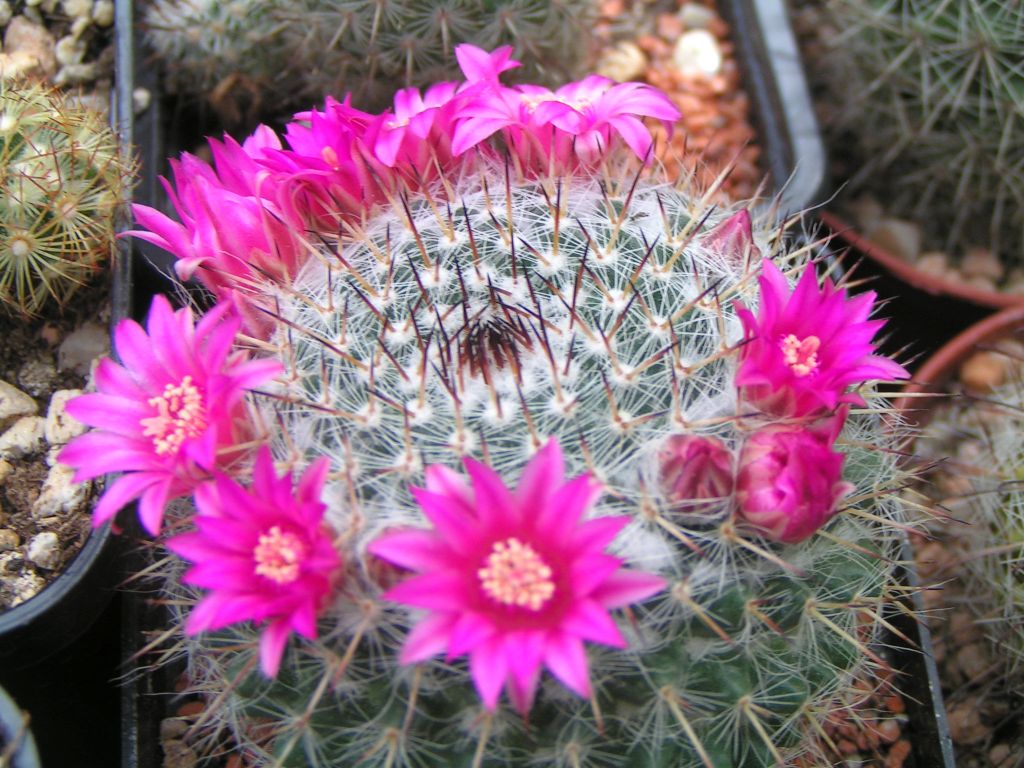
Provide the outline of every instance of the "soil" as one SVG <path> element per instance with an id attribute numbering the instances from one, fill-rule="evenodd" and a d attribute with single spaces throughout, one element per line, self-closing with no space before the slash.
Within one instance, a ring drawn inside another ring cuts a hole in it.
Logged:
<path id="1" fill-rule="evenodd" d="M 60 575 L 62 569 L 81 548 L 91 531 L 91 512 L 93 493 L 88 494 L 70 512 L 44 516 L 33 514 L 33 507 L 51 470 L 50 446 L 44 443 L 40 449 L 7 461 L 0 459 L 0 486 L 0 613 L 28 599 Z M 0 378 L 29 395 L 36 401 L 39 415 L 47 415 L 54 391 L 83 389 L 88 378 L 75 370 L 61 370 L 58 352 L 67 335 L 87 321 L 109 321 L 108 288 L 101 276 L 96 285 L 79 291 L 59 316 L 28 321 L 0 310 Z M 55 534 L 58 555 L 44 567 L 29 557 L 29 547 L 42 534 Z"/>

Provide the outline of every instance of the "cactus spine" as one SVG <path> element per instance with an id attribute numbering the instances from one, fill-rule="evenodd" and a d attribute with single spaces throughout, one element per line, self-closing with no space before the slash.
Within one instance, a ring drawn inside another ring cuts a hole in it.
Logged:
<path id="1" fill-rule="evenodd" d="M 61 305 L 96 272 L 111 253 L 115 231 L 115 218 L 131 173 L 131 163 L 119 156 L 117 140 L 100 114 L 85 107 L 70 105 L 59 93 L 37 84 L 2 82 L 0 86 L 0 299 L 7 308 L 24 316 L 36 315 L 49 301 Z"/>
<path id="2" fill-rule="evenodd" d="M 451 47 L 460 42 L 470 42 L 489 50 L 510 43 L 527 65 L 518 75 L 525 80 L 564 78 L 575 70 L 584 51 L 580 41 L 593 10 L 592 0 L 449 0 L 440 3 L 421 0 L 304 0 L 300 2 L 236 0 L 157 0 L 148 7 L 145 18 L 150 45 L 165 60 L 171 81 L 183 90 L 216 90 L 218 86 L 235 88 L 247 83 L 265 104 L 279 108 L 327 93 L 352 92 L 357 105 L 366 109 L 387 101 L 397 88 L 454 79 L 458 71 Z"/>
<path id="3" fill-rule="evenodd" d="M 606 167 L 606 178 L 572 177 L 521 181 L 493 163 L 475 174 L 383 208 L 316 253 L 294 284 L 275 291 L 279 330 L 269 344 L 288 368 L 279 387 L 260 399 L 276 457 L 297 467 L 325 455 L 333 468 L 325 502 L 348 568 L 345 588 L 320 621 L 320 639 L 293 647 L 275 681 L 266 681 L 256 669 L 257 632 L 245 625 L 182 640 L 195 688 L 217 699 L 198 730 L 212 750 L 228 732 L 258 766 L 777 766 L 810 748 L 815 727 L 861 665 L 875 663 L 866 651 L 888 596 L 894 535 L 884 522 L 899 516 L 895 457 L 872 409 L 851 416 L 839 444 L 854 491 L 824 534 L 785 548 L 738 531 L 726 499 L 697 513 L 681 511 L 659 485 L 655 456 L 672 434 L 713 435 L 734 451 L 758 420 L 738 412 L 733 378 L 741 331 L 732 302 L 757 303 L 756 268 L 747 259 L 702 245 L 702 239 L 728 212 L 708 211 L 698 196 Z M 422 484 L 425 464 L 456 466 L 463 455 L 483 459 L 505 478 L 516 479 L 531 453 L 548 437 L 559 438 L 570 475 L 590 471 L 607 487 L 596 514 L 627 514 L 633 519 L 614 552 L 631 565 L 662 574 L 671 586 L 618 622 L 631 643 L 628 650 L 589 649 L 596 693 L 590 702 L 570 695 L 546 675 L 528 720 L 503 706 L 491 715 L 482 707 L 462 661 L 399 665 L 398 649 L 410 626 L 409 612 L 381 599 L 382 586 L 398 575 L 366 552 L 367 543 L 385 529 L 422 521 L 407 487 Z M 166 586 L 183 617 L 197 597 L 172 572 Z M 761 225 L 755 243 L 765 253 L 788 247 Z M 792 268 L 806 267 L 806 254 L 795 250 L 782 259 Z"/>
<path id="4" fill-rule="evenodd" d="M 1024 10 L 1019 3 L 996 0 L 969 2 L 830 0 L 824 19 L 835 29 L 821 56 L 823 98 L 833 101 L 831 127 L 837 146 L 854 146 L 855 188 L 867 189 L 880 198 L 892 214 L 910 216 L 925 226 L 933 248 L 960 249 L 967 245 L 988 245 L 1018 267 L 1024 253 L 1024 77 L 1017 64 L 1024 47 Z"/>

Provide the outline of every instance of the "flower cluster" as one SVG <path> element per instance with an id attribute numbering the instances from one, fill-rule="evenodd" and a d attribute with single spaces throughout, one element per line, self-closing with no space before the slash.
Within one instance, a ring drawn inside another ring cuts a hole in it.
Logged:
<path id="1" fill-rule="evenodd" d="M 843 427 L 850 404 L 865 404 L 854 388 L 871 380 L 892 381 L 910 376 L 900 364 L 874 353 L 872 339 L 885 322 L 868 320 L 876 297 L 871 291 L 851 298 L 828 279 L 820 287 L 813 269 L 806 269 L 791 292 L 785 276 L 772 262 L 764 260 L 760 278 L 760 306 L 757 316 L 742 304 L 736 308 L 745 332 L 736 379 L 741 407 L 754 408 L 767 422 L 747 438 L 740 454 L 736 486 L 737 514 L 769 537 L 784 542 L 799 542 L 816 532 L 838 508 L 838 502 L 852 487 L 842 479 L 843 457 L 833 446 Z"/>
<path id="2" fill-rule="evenodd" d="M 603 355 L 632 303 L 624 289 L 601 283 L 585 259 L 630 259 L 587 233 L 575 279 L 516 283 L 476 262 L 483 246 L 430 264 L 435 283 L 459 284 L 460 306 L 433 298 L 420 272 L 400 273 L 399 260 L 372 264 L 389 288 L 398 285 L 437 315 L 437 357 L 411 310 L 402 329 L 355 284 L 352 295 L 370 308 L 373 346 L 365 366 L 356 357 L 358 322 L 347 309 L 325 334 L 302 328 L 274 308 L 320 243 L 344 263 L 344 236 L 363 228 L 377 206 L 409 211 L 410 196 L 472 175 L 485 164 L 530 181 L 548 174 L 591 176 L 610 152 L 621 150 L 645 161 L 652 142 L 644 118 L 671 123 L 678 115 L 665 96 L 650 87 L 591 76 L 552 91 L 535 85 L 503 86 L 498 76 L 517 65 L 506 48 L 489 53 L 464 45 L 456 51 L 466 81 L 398 92 L 393 109 L 376 116 L 356 110 L 347 98 L 295 116 L 281 138 L 264 126 L 243 142 L 211 140 L 212 166 L 187 154 L 173 166 L 174 181 L 166 185 L 180 220 L 138 205 L 139 236 L 175 254 L 180 278 L 199 277 L 218 301 L 200 320 L 158 296 L 144 328 L 126 320 L 114 332 L 119 364 L 106 359 L 96 371 L 97 391 L 74 400 L 68 411 L 96 430 L 71 442 L 60 455 L 81 480 L 123 471 L 96 506 L 97 526 L 137 499 L 144 529 L 158 535 L 169 500 L 192 496 L 192 510 L 169 518 L 167 548 L 191 564 L 181 580 L 205 591 L 184 625 L 190 635 L 249 621 L 260 626 L 260 667 L 271 678 L 279 672 L 290 635 L 314 639 L 324 612 L 359 593 L 383 615 L 378 600 L 407 606 L 400 663 L 468 657 L 469 675 L 486 709 L 495 710 L 504 689 L 520 713 L 532 709 L 544 669 L 569 690 L 586 699 L 594 693 L 585 643 L 623 649 L 628 643 L 614 611 L 645 601 L 668 586 L 663 576 L 629 567 L 632 558 L 608 552 L 634 517 L 607 513 L 625 495 L 607 478 L 656 447 L 661 504 L 692 518 L 723 508 L 729 526 L 787 544 L 805 540 L 829 520 L 850 488 L 836 442 L 863 382 L 904 378 L 904 368 L 874 352 L 873 294 L 852 297 L 807 267 L 794 288 L 754 244 L 749 211 L 742 210 L 699 235 L 702 259 L 753 293 L 748 276 L 760 271 L 758 311 L 734 305 L 744 339 L 723 340 L 713 363 L 737 407 L 715 423 L 728 423 L 729 433 L 657 431 L 655 440 L 617 455 L 608 474 L 593 467 L 591 459 L 630 443 L 633 426 L 655 416 L 617 410 L 614 446 L 580 436 L 576 477 L 566 478 L 567 442 L 529 421 L 529 385 L 553 370 L 559 395 L 545 407 L 569 414 L 576 405 L 570 390 L 588 376 L 612 390 L 591 349 L 577 350 L 570 333 L 555 346 L 560 311 L 586 336 L 585 311 L 611 321 L 589 341 Z M 275 413 L 283 430 L 307 407 L 335 419 L 299 427 L 346 446 L 381 427 L 370 410 L 390 397 L 373 377 L 409 373 L 450 367 L 451 377 L 478 378 L 499 423 L 521 405 L 532 441 L 492 462 L 489 445 L 461 447 L 464 474 L 431 459 L 410 425 L 430 417 L 425 375 L 404 392 L 420 391 L 415 407 L 396 404 L 408 460 L 397 467 L 364 455 L 329 456 L 270 439 L 251 406 L 259 398 L 285 404 Z M 379 514 L 362 539 L 331 518 L 330 505 L 371 492 L 349 476 L 362 461 L 375 477 L 400 478 L 369 505 Z M 278 342 L 293 331 L 321 353 L 322 376 L 281 376 L 286 366 L 243 350 L 243 342 L 267 350 L 297 349 Z M 641 299 L 643 366 L 614 365 L 623 379 L 663 364 L 671 325 Z M 345 385 L 322 349 L 352 365 L 372 398 L 335 407 L 326 390 Z M 675 313 L 680 280 L 659 273 L 657 293 Z M 644 262 L 623 269 L 634 291 Z M 513 387 L 494 383 L 498 374 L 516 376 Z M 379 508 L 405 505 L 393 519 Z M 577 291 L 586 274 L 596 289 Z M 552 294 L 544 304 L 534 294 L 543 288 Z M 473 290 L 487 299 L 469 307 Z M 389 584 L 373 575 L 387 567 Z"/>
<path id="3" fill-rule="evenodd" d="M 470 173 L 481 160 L 507 158 L 517 172 L 526 176 L 595 167 L 623 144 L 643 160 L 651 154 L 652 136 L 642 119 L 660 120 L 669 130 L 680 113 L 662 92 L 639 82 L 619 84 L 596 74 L 553 91 L 537 85 L 504 86 L 499 80 L 500 73 L 519 66 L 508 46 L 489 53 L 466 43 L 455 48 L 466 81 L 437 83 L 422 93 L 412 87 L 397 92 L 392 109 L 375 116 L 328 96 L 323 107 L 296 114 L 284 131 L 284 145 L 272 130 L 262 125 L 241 144 L 230 138 L 210 142 L 213 168 L 188 153 L 172 165 L 174 185 L 164 182 L 179 220 L 139 203 L 132 208 L 142 229 L 129 233 L 165 249 L 177 258 L 176 272 L 183 281 L 196 277 L 220 299 L 260 303 L 261 282 L 292 278 L 310 250 L 307 238 L 333 237 L 349 223 L 362 221 L 373 208 L 415 190 L 424 190 L 440 177 Z M 261 324 L 246 314 L 250 330 L 258 331 Z"/>

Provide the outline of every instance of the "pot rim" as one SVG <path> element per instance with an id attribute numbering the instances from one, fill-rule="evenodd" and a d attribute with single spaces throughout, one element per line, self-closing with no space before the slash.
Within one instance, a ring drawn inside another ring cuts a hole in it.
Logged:
<path id="1" fill-rule="evenodd" d="M 896 277 L 918 290 L 937 296 L 947 296 L 982 306 L 998 309 L 1024 305 L 1024 294 L 1012 294 L 1004 292 L 984 290 L 955 281 L 937 277 L 923 271 L 913 264 L 899 257 L 860 234 L 855 226 L 841 216 L 829 211 L 818 211 L 818 217 L 831 231 L 834 236 L 874 261 Z"/>
<path id="2" fill-rule="evenodd" d="M 1016 329 L 1024 330 L 1024 304 L 1014 304 L 970 326 L 944 344 L 926 360 L 893 404 L 894 409 L 901 414 L 911 427 L 920 428 L 928 422 L 934 409 L 931 407 L 936 398 L 946 396 L 943 387 L 954 374 L 957 368 L 976 347 L 1001 338 Z M 909 418 L 916 413 L 917 419 Z M 920 401 L 924 403 L 925 407 L 919 406 Z"/>

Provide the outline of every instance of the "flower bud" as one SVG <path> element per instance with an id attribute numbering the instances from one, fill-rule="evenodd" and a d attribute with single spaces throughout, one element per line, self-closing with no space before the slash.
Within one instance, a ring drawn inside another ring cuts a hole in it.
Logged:
<path id="1" fill-rule="evenodd" d="M 744 208 L 738 211 L 719 223 L 703 236 L 701 243 L 703 246 L 725 258 L 731 264 L 738 267 L 761 259 L 760 251 L 753 242 L 752 221 L 749 210 Z"/>
<path id="2" fill-rule="evenodd" d="M 731 452 L 718 438 L 688 434 L 680 434 L 669 437 L 658 456 L 661 487 L 674 508 L 683 512 L 696 512 L 706 510 L 709 501 L 726 497 L 732 493 L 734 483 L 733 472 L 733 458 Z"/>
<path id="3" fill-rule="evenodd" d="M 828 420 L 811 426 L 770 426 L 756 432 L 748 438 L 741 452 L 737 483 L 738 516 L 770 539 L 788 543 L 798 542 L 808 538 L 835 514 L 839 500 L 852 490 L 853 486 L 842 480 L 844 455 L 833 450 L 833 444 L 842 426 L 846 414 L 844 409 Z"/>

